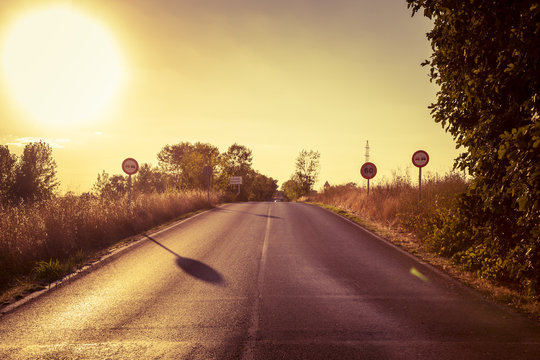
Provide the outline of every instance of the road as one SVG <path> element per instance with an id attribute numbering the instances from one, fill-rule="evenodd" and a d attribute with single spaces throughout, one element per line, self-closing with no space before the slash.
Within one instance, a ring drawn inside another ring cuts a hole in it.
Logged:
<path id="1" fill-rule="evenodd" d="M 480 296 L 434 269 L 346 220 L 321 208 L 301 203 L 243 203 L 226 205 L 209 211 L 155 234 L 94 270 L 0 317 L 0 359 L 347 359 L 540 359 L 540 327 L 538 323 L 483 300 Z"/>

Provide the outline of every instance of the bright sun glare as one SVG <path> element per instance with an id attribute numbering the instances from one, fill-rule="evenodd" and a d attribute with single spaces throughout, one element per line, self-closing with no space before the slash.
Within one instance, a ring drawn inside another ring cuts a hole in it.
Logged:
<path id="1" fill-rule="evenodd" d="M 124 73 L 119 51 L 115 45 L 112 37 L 99 22 L 67 6 L 58 6 L 38 9 L 23 15 L 9 27 L 2 45 L 2 59 L 3 74 L 12 95 L 21 108 L 37 120 L 47 125 L 65 126 L 69 124 L 78 124 L 89 121 L 102 112 L 122 83 Z"/>

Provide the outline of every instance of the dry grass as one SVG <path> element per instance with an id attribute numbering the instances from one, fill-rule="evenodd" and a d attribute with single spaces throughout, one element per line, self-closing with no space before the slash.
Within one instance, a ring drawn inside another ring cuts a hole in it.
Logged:
<path id="1" fill-rule="evenodd" d="M 421 198 L 419 194 L 418 188 L 413 186 L 407 178 L 395 175 L 392 182 L 385 185 L 373 187 L 368 195 L 365 188 L 355 187 L 348 185 L 334 186 L 310 198 L 315 201 L 341 208 L 390 228 L 406 230 L 417 230 L 421 224 L 408 224 L 412 221 L 421 222 L 422 217 L 427 216 L 437 208 L 449 208 L 453 203 L 455 195 L 465 190 L 467 185 L 465 180 L 457 174 L 449 174 L 441 178 L 434 176 L 423 181 Z"/>
<path id="2" fill-rule="evenodd" d="M 27 275 L 37 268 L 37 264 L 44 266 L 44 262 L 54 264 L 57 259 L 64 263 L 69 262 L 77 252 L 91 253 L 104 248 L 122 239 L 141 232 L 190 212 L 209 207 L 206 192 L 188 192 L 180 193 L 174 192 L 159 194 L 140 194 L 133 199 L 130 209 L 128 211 L 125 199 L 104 199 L 92 196 L 78 196 L 68 195 L 32 205 L 23 205 L 0 210 L 0 291 L 12 285 L 18 277 Z M 216 203 L 218 199 L 218 194 L 211 194 L 211 202 Z"/>

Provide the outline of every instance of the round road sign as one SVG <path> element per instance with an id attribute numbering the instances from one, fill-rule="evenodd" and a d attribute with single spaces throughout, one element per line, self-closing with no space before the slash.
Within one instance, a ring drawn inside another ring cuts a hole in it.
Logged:
<path id="1" fill-rule="evenodd" d="M 132 158 L 128 158 L 124 160 L 122 164 L 122 168 L 125 173 L 129 175 L 133 175 L 133 174 L 137 173 L 139 167 L 138 162 L 134 159 Z"/>
<path id="2" fill-rule="evenodd" d="M 429 156 L 427 152 L 423 150 L 419 150 L 414 153 L 412 157 L 412 161 L 415 166 L 420 168 L 425 166 L 428 164 L 429 160 Z"/>
<path id="3" fill-rule="evenodd" d="M 374 177 L 376 177 L 375 176 L 377 172 L 377 168 L 374 163 L 369 162 L 367 162 L 363 164 L 361 168 L 361 175 L 366 179 L 370 179 Z"/>
<path id="4" fill-rule="evenodd" d="M 210 177 L 213 173 L 213 168 L 210 166 L 205 166 L 203 169 L 203 173 L 206 177 Z"/>

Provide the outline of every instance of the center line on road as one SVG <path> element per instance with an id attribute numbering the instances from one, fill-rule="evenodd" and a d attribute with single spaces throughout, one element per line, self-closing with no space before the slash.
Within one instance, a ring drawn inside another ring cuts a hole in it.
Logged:
<path id="1" fill-rule="evenodd" d="M 266 267 L 268 243 L 268 237 L 269 239 L 271 216 L 270 217 L 271 208 L 269 205 L 267 213 L 267 219 L 265 233 L 263 243 L 257 283 L 257 294 L 252 308 L 250 325 L 248 329 L 246 346 L 245 345 L 242 357 L 243 360 L 254 360 L 254 349 L 257 341 L 256 337 L 259 330 L 260 301 L 262 297 L 262 288 L 264 280 Z"/>

